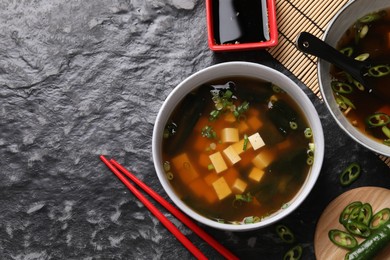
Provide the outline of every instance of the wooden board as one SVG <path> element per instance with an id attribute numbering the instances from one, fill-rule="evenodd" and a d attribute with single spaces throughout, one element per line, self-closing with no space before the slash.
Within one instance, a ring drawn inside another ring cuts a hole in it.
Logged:
<path id="1" fill-rule="evenodd" d="M 346 230 L 339 222 L 339 217 L 343 209 L 351 202 L 356 201 L 366 202 L 370 203 L 374 213 L 385 207 L 390 207 L 390 190 L 388 189 L 376 187 L 362 187 L 360 188 L 353 189 L 342 194 L 332 201 L 326 208 L 322 214 L 317 224 L 314 241 L 315 255 L 318 260 L 338 259 L 342 260 L 347 252 L 347 250 L 338 247 L 329 240 L 328 235 L 329 230 L 334 229 Z M 390 244 L 385 249 L 380 252 L 376 259 L 390 259 Z M 358 239 L 359 243 L 362 239 Z"/>

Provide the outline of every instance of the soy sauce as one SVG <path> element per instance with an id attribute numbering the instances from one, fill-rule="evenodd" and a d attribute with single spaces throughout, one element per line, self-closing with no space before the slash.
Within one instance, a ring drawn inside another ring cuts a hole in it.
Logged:
<path id="1" fill-rule="evenodd" d="M 268 40 L 268 25 L 263 20 L 267 13 L 262 3 L 263 0 L 213 0 L 213 14 L 214 34 L 215 40 L 217 44 L 248 43 L 259 42 Z"/>

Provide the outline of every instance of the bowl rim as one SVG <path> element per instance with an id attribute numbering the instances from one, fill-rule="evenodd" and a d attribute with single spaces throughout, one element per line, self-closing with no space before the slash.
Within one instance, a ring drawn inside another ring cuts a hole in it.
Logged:
<path id="1" fill-rule="evenodd" d="M 322 126 L 318 113 L 313 104 L 301 88 L 293 81 L 281 72 L 261 64 L 249 62 L 226 62 L 207 67 L 193 74 L 185 79 L 174 88 L 168 96 L 159 110 L 153 130 L 152 149 L 153 161 L 158 178 L 165 191 L 178 208 L 197 221 L 211 227 L 222 230 L 229 231 L 246 231 L 253 230 L 270 225 L 290 214 L 293 211 L 304 201 L 314 187 L 320 173 L 324 156 L 324 138 Z M 315 133 L 313 142 L 315 143 L 315 160 L 301 188 L 290 202 L 288 207 L 280 210 L 259 222 L 252 224 L 237 225 L 220 223 L 205 217 L 193 210 L 179 199 L 171 187 L 164 173 L 161 151 L 162 131 L 169 117 L 176 105 L 170 103 L 182 100 L 185 94 L 206 82 L 223 77 L 213 77 L 217 71 L 223 74 L 227 71 L 236 71 L 237 68 L 241 68 L 241 71 L 235 75 L 227 74 L 224 76 L 256 76 L 247 74 L 248 69 L 259 74 L 266 75 L 270 78 L 274 77 L 281 82 L 285 82 L 287 85 L 282 87 L 295 101 L 305 115 L 306 119 Z M 211 78 L 201 80 L 205 75 L 213 78 Z M 300 102 L 296 99 L 301 98 Z"/>
<path id="2" fill-rule="evenodd" d="M 378 142 L 371 138 L 365 135 L 351 125 L 351 124 L 339 110 L 333 110 L 332 104 L 336 103 L 333 95 L 331 96 L 326 95 L 326 87 L 323 82 L 323 76 L 322 67 L 327 66 L 327 62 L 321 59 L 318 59 L 317 66 L 317 71 L 319 87 L 322 96 L 328 110 L 336 122 L 339 127 L 352 139 L 357 143 L 362 146 L 372 151 L 380 154 L 386 156 L 390 157 L 390 148 L 387 146 Z M 322 36 L 322 40 L 329 43 L 327 40 L 332 29 L 335 25 L 338 19 L 346 12 L 355 5 L 358 6 L 360 5 L 362 0 L 352 0 L 344 5 L 333 17 L 328 23 L 324 33 Z M 390 4 L 389 3 L 387 8 L 390 8 Z M 373 8 L 374 10 L 378 10 L 378 8 Z M 365 13 L 369 13 L 368 9 Z M 353 24 L 351 22 L 350 26 Z"/>

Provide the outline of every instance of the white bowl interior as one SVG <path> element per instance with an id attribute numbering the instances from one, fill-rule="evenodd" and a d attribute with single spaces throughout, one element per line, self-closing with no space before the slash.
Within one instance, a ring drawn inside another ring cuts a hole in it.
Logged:
<path id="1" fill-rule="evenodd" d="M 390 156 L 390 147 L 380 143 L 368 137 L 355 128 L 341 112 L 335 100 L 331 87 L 331 76 L 329 72 L 331 65 L 327 62 L 319 59 L 318 66 L 319 84 L 321 93 L 328 108 L 338 124 L 351 138 L 367 148 L 383 155 Z M 339 11 L 334 18 L 330 21 L 323 37 L 323 40 L 329 44 L 335 47 L 340 39 L 347 29 L 355 23 L 357 19 L 369 13 L 381 10 L 390 7 L 390 0 L 357 0 L 351 2 Z"/>
<path id="2" fill-rule="evenodd" d="M 302 203 L 309 193 L 317 180 L 322 164 L 324 153 L 324 140 L 322 126 L 317 113 L 313 105 L 309 99 L 305 94 L 293 81 L 283 74 L 268 67 L 248 62 L 228 62 L 209 67 L 198 72 L 187 78 L 172 91 L 163 104 L 158 114 L 154 128 L 152 145 L 153 149 L 153 158 L 158 177 L 163 187 L 173 202 L 184 212 L 199 222 L 218 229 L 233 231 L 243 231 L 256 229 L 270 224 L 281 219 L 290 213 Z M 169 118 L 175 107 L 185 96 L 189 92 L 202 84 L 214 79 L 223 78 L 229 76 L 244 76 L 253 77 L 272 82 L 280 87 L 284 90 L 299 104 L 302 111 L 305 115 L 314 134 L 314 141 L 316 146 L 314 158 L 315 159 L 307 178 L 301 189 L 291 201 L 289 207 L 280 211 L 258 223 L 243 225 L 222 224 L 204 217 L 195 212 L 180 200 L 173 190 L 169 182 L 166 178 L 163 168 L 162 152 L 162 146 L 163 130 Z"/>

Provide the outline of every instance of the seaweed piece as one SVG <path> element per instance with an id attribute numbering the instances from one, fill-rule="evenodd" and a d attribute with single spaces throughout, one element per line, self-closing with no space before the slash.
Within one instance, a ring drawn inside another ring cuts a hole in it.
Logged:
<path id="1" fill-rule="evenodd" d="M 291 130 L 293 130 L 291 127 L 291 123 L 298 123 L 297 120 L 297 114 L 295 110 L 283 100 L 276 100 L 269 109 L 267 114 L 271 121 L 283 135 L 287 135 Z"/>

